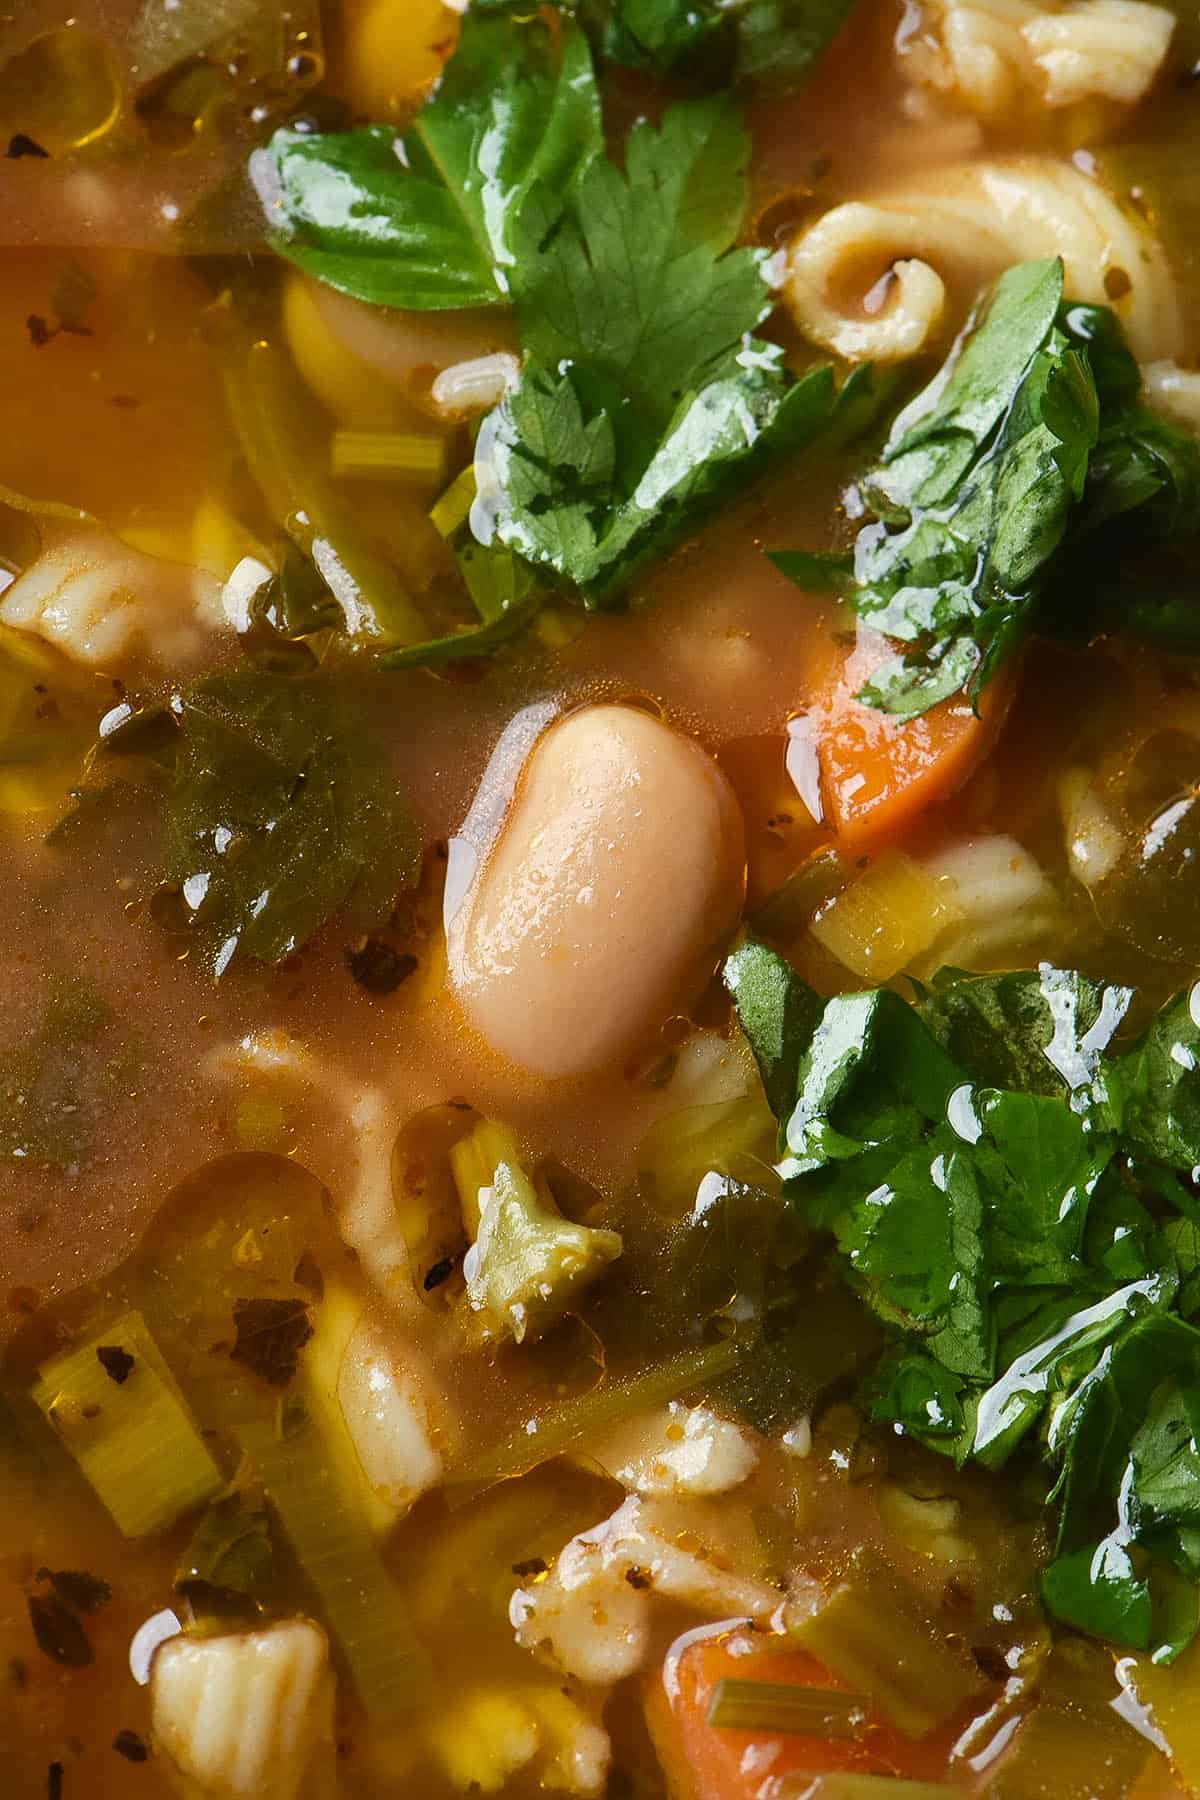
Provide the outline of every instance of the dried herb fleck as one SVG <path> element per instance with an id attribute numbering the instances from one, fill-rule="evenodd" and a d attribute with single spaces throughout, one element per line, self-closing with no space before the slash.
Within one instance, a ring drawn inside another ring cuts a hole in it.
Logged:
<path id="1" fill-rule="evenodd" d="M 80 1619 L 54 1592 L 48 1595 L 35 1594 L 28 1597 L 28 1610 L 33 1633 L 38 1646 L 47 1657 L 64 1667 L 79 1668 L 89 1665 L 93 1660 L 92 1647 Z"/>
<path id="2" fill-rule="evenodd" d="M 632 1565 L 626 1570 L 625 1579 L 632 1588 L 640 1591 L 650 1589 L 653 1585 L 653 1578 L 650 1572 L 636 1565 Z"/>
<path id="3" fill-rule="evenodd" d="M 148 1749 L 142 1738 L 134 1731 L 127 1729 L 120 1729 L 114 1738 L 112 1748 L 119 1754 L 132 1763 L 142 1763 L 148 1759 Z"/>
<path id="4" fill-rule="evenodd" d="M 78 1614 L 89 1614 L 99 1611 L 112 1599 L 112 1590 L 107 1581 L 83 1571 L 68 1570 L 54 1571 L 44 1567 L 37 1570 L 35 1579 L 50 1583 L 55 1595 L 65 1605 Z"/>
<path id="5" fill-rule="evenodd" d="M 60 1800 L 63 1793 L 64 1770 L 62 1763 L 55 1761 L 48 1766 L 47 1789 L 48 1800 Z"/>
<path id="6" fill-rule="evenodd" d="M 546 1560 L 540 1557 L 532 1557 L 516 1563 L 512 1564 L 512 1573 L 522 1579 L 530 1578 L 547 1573 L 548 1566 Z"/>
<path id="7" fill-rule="evenodd" d="M 132 1372 L 135 1365 L 135 1359 L 130 1353 L 119 1346 L 104 1345 L 97 1348 L 97 1358 L 108 1376 L 118 1385 L 122 1385 Z"/>
<path id="8" fill-rule="evenodd" d="M 15 160 L 24 157 L 32 157 L 42 159 L 48 159 L 51 153 L 26 133 L 18 132 L 11 137 L 5 154 L 7 158 Z"/>
<path id="9" fill-rule="evenodd" d="M 243 1363 L 271 1385 L 285 1387 L 295 1375 L 300 1353 L 313 1334 L 308 1307 L 302 1300 L 253 1298 L 235 1301 L 233 1311 L 236 1340 L 230 1353 L 233 1360 Z"/>
<path id="10" fill-rule="evenodd" d="M 347 951 L 345 959 L 350 973 L 356 984 L 372 995 L 383 996 L 391 993 L 414 973 L 418 965 L 416 957 L 410 953 L 402 952 L 379 938 L 369 937 L 358 947 Z"/>

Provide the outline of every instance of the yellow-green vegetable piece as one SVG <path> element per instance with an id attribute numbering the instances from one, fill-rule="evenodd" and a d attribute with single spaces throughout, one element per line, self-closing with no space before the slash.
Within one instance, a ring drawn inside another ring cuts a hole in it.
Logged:
<path id="1" fill-rule="evenodd" d="M 569 1310 L 580 1293 L 622 1253 L 622 1238 L 616 1231 L 584 1227 L 568 1221 L 540 1196 L 532 1181 L 517 1164 L 501 1160 L 495 1169 L 490 1190 L 486 1190 L 477 1239 L 463 1263 L 469 1301 L 493 1336 L 510 1333 L 517 1343 L 540 1336 Z"/>

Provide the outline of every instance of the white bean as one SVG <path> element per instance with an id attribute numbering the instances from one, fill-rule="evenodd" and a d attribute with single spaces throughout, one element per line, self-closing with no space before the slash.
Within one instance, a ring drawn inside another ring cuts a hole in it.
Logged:
<path id="1" fill-rule="evenodd" d="M 466 1015 L 493 1049 L 525 1068 L 549 1077 L 573 1075 L 612 1064 L 694 999 L 737 922 L 744 874 L 744 831 L 737 803 L 716 763 L 697 743 L 635 706 L 602 704 L 585 707 L 549 727 L 529 752 L 504 818 L 448 928 L 449 971 Z M 496 784 L 492 774 L 481 788 L 481 801 Z"/>

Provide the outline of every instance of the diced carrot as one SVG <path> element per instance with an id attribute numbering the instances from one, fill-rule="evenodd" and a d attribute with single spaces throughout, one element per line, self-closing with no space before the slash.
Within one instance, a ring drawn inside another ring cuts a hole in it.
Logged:
<path id="1" fill-rule="evenodd" d="M 935 1779 L 945 1768 L 950 1734 L 942 1733 L 916 1744 L 882 1721 L 870 1719 L 858 1737 L 824 1739 L 797 1733 L 781 1734 L 717 1727 L 707 1721 L 717 1684 L 726 1679 L 837 1689 L 844 1686 L 805 1652 L 763 1650 L 752 1634 L 738 1631 L 726 1636 L 699 1639 L 669 1658 L 662 1672 L 648 1678 L 645 1695 L 646 1720 L 674 1800 L 758 1800 L 770 1778 L 799 1772 L 817 1774 L 840 1769 L 899 1777 Z"/>
<path id="2" fill-rule="evenodd" d="M 1002 676 L 985 688 L 977 715 L 965 694 L 953 697 L 913 720 L 898 720 L 862 704 L 854 697 L 891 649 L 887 640 L 862 626 L 848 655 L 827 634 L 804 673 L 812 701 L 809 713 L 811 739 L 819 762 L 827 825 L 836 833 L 837 847 L 854 856 L 900 838 L 921 814 L 945 801 L 969 776 L 990 747 L 1005 716 L 1013 691 L 1013 681 Z"/>

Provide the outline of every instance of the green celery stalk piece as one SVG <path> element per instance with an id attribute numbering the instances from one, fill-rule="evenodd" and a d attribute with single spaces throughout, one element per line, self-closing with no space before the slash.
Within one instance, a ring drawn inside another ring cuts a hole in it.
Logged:
<path id="1" fill-rule="evenodd" d="M 866 1696 L 904 1736 L 919 1740 L 967 1706 L 984 1685 L 978 1669 L 946 1641 L 912 1589 L 900 1586 L 896 1576 L 867 1556 L 859 1556 L 847 1579 L 836 1585 L 791 1633 L 795 1641 L 852 1688 Z"/>

